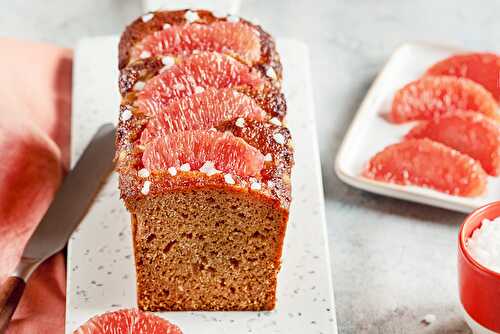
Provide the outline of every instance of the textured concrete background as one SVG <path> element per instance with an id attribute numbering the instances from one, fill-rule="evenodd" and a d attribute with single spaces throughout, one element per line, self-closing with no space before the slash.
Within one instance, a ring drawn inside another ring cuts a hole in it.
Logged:
<path id="1" fill-rule="evenodd" d="M 456 213 L 368 194 L 342 184 L 333 172 L 333 164 L 338 146 L 357 108 L 375 76 L 396 47 L 404 42 L 417 40 L 458 45 L 473 49 L 500 50 L 500 22 L 498 18 L 500 2 L 494 0 L 477 2 L 464 0 L 420 1 L 387 0 L 383 1 L 329 1 L 287 1 L 243 0 L 241 15 L 257 19 L 268 30 L 277 36 L 290 36 L 306 41 L 311 49 L 316 108 L 326 201 L 329 235 L 340 333 L 470 333 L 461 317 L 457 302 L 455 254 L 457 229 L 464 216 Z M 0 35 L 55 43 L 73 48 L 80 37 L 119 33 L 125 24 L 141 12 L 140 1 L 123 0 L 23 1 L 0 2 Z M 419 320 L 428 313 L 437 315 L 436 323 L 425 327 Z"/>

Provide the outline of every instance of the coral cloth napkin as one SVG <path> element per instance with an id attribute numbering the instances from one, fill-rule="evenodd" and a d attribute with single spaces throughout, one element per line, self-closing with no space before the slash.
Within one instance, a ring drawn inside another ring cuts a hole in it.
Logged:
<path id="1" fill-rule="evenodd" d="M 71 50 L 45 45 L 0 38 L 0 83 L 0 150 L 2 157 L 0 168 L 0 282 L 12 271 L 20 256 L 22 248 L 47 209 L 69 164 L 69 131 L 70 127 L 72 54 Z M 66 272 L 64 254 L 58 253 L 38 268 L 29 280 L 23 297 L 7 333 L 12 334 L 52 334 L 63 333 L 65 309 L 65 286 Z"/>

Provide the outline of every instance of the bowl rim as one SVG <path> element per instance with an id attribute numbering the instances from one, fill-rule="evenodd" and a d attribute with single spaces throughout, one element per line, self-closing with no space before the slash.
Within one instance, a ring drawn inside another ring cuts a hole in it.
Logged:
<path id="1" fill-rule="evenodd" d="M 461 225 L 459 231 L 458 238 L 459 244 L 459 248 L 463 256 L 470 264 L 486 274 L 494 277 L 500 280 L 500 273 L 488 268 L 481 264 L 473 258 L 466 246 L 464 239 L 469 238 L 464 235 L 465 226 L 478 216 L 484 215 L 485 212 L 489 210 L 493 207 L 500 207 L 500 201 L 495 201 L 480 207 L 467 216 Z"/>

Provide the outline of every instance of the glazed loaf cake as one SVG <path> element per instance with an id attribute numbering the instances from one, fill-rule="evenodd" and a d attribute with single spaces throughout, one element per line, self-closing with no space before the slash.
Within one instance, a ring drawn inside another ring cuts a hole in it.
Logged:
<path id="1" fill-rule="evenodd" d="M 119 43 L 120 91 L 122 98 L 116 144 L 120 192 L 125 204 L 130 213 L 137 279 L 138 306 L 143 310 L 157 311 L 214 310 L 269 310 L 275 307 L 277 278 L 291 199 L 290 175 L 293 164 L 293 152 L 289 130 L 283 124 L 286 113 L 286 103 L 280 88 L 282 69 L 272 38 L 259 27 L 234 16 L 217 17 L 208 11 L 181 10 L 147 13 L 127 27 Z"/>

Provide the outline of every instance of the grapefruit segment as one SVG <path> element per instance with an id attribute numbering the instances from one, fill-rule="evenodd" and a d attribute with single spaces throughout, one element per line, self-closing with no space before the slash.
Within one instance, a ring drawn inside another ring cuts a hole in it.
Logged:
<path id="1" fill-rule="evenodd" d="M 164 30 L 154 32 L 144 38 L 131 49 L 131 62 L 146 56 L 177 55 L 190 55 L 194 50 L 203 51 L 209 51 L 229 54 L 248 64 L 252 65 L 260 59 L 261 55 L 261 47 L 259 33 L 252 27 L 239 21 L 239 22 L 216 21 L 210 24 L 198 24 L 172 25 L 168 28 Z"/>
<path id="2" fill-rule="evenodd" d="M 500 58 L 498 55 L 491 53 L 468 53 L 466 54 L 454 55 L 435 64 L 427 71 L 426 75 L 446 75 L 467 78 L 485 87 L 494 97 L 500 103 Z"/>
<path id="3" fill-rule="evenodd" d="M 496 102 L 490 93 L 480 85 L 468 79 L 449 76 L 427 76 L 408 84 L 396 92 L 393 101 L 389 119 L 393 122 L 398 123 L 414 120 L 428 120 L 437 117 L 447 112 L 453 112 L 457 110 L 467 110 L 479 112 L 500 122 L 500 116 L 497 110 L 497 106 Z"/>
<path id="4" fill-rule="evenodd" d="M 154 110 L 155 114 L 149 121 L 146 128 L 142 133 L 141 138 L 142 142 L 147 142 L 153 137 L 163 136 L 173 132 L 189 130 L 208 129 L 216 126 L 225 121 L 232 120 L 240 117 L 262 121 L 266 119 L 266 114 L 257 104 L 253 99 L 246 95 L 238 92 L 232 89 L 222 89 L 208 88 L 201 93 L 179 99 L 174 101 L 161 110 Z"/>
<path id="5" fill-rule="evenodd" d="M 227 173 L 231 173 L 242 177 L 249 176 L 255 176 L 259 174 L 263 167 L 264 161 L 264 156 L 258 149 L 248 144 L 242 139 L 235 136 L 229 132 L 220 132 L 213 130 L 189 130 L 191 131 L 176 132 L 157 138 L 146 144 L 142 159 L 145 168 L 149 170 L 166 170 L 171 167 L 178 168 L 182 165 L 188 163 L 190 166 L 191 170 L 199 170 L 208 164 L 214 167 L 216 171 L 221 171 Z"/>
<path id="6" fill-rule="evenodd" d="M 427 139 L 412 139 L 391 145 L 375 155 L 369 162 L 363 173 L 365 177 L 379 181 L 404 185 L 414 185 L 437 190 L 448 194 L 471 197 L 480 195 L 485 191 L 487 176 L 480 164 L 470 157 L 444 145 Z"/>
<path id="7" fill-rule="evenodd" d="M 125 309 L 120 311 L 109 312 L 92 318 L 79 328 L 72 333 L 77 334 L 120 334 L 124 333 L 137 334 L 141 333 L 156 334 L 182 334 L 181 330 L 176 326 L 165 320 L 157 316 L 150 313 L 140 311 L 136 309 Z"/>
<path id="8" fill-rule="evenodd" d="M 414 127 L 406 136 L 407 139 L 418 139 L 427 138 L 439 142 L 470 156 L 481 163 L 484 170 L 489 174 L 495 176 L 499 174 L 500 168 L 500 129 L 497 124 L 480 114 L 472 112 L 457 112 L 445 114 L 441 117 L 420 124 Z"/>
<path id="9" fill-rule="evenodd" d="M 154 113 L 155 110 L 159 110 L 170 103 L 175 98 L 180 98 L 192 95 L 200 91 L 209 87 L 220 88 L 229 88 L 243 86 L 248 86 L 258 88 L 264 86 L 266 82 L 260 73 L 230 57 L 218 53 L 204 52 L 200 52 L 184 58 L 149 81 L 148 81 L 143 90 L 139 93 L 137 103 L 139 107 L 149 113 Z"/>

